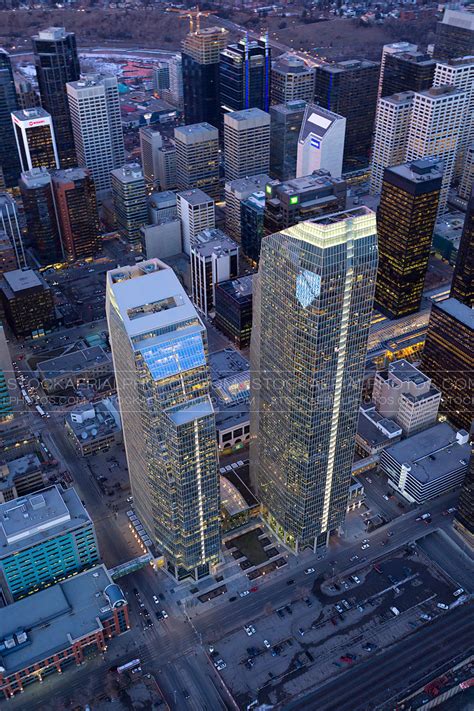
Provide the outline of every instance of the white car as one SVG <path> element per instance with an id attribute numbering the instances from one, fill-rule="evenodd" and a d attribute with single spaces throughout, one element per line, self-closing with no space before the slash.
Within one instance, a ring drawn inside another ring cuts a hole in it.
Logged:
<path id="1" fill-rule="evenodd" d="M 365 550 L 369 548 L 371 546 L 368 544 L 363 544 L 361 547 L 362 550 Z"/>
<path id="2" fill-rule="evenodd" d="M 456 512 L 458 510 L 454 507 L 452 507 L 448 509 L 448 513 L 451 514 Z"/>
<path id="3" fill-rule="evenodd" d="M 159 604 L 159 600 L 157 596 L 155 595 L 153 595 L 153 600 L 155 604 Z"/>
<path id="4" fill-rule="evenodd" d="M 311 567 L 309 568 L 308 568 L 303 572 L 307 575 L 311 574 L 315 572 L 315 569 Z"/>
<path id="5" fill-rule="evenodd" d="M 355 584 L 360 584 L 361 581 L 360 580 L 358 577 L 359 576 L 354 575 L 353 577 L 352 575 L 352 578 Z"/>
<path id="6" fill-rule="evenodd" d="M 164 610 L 162 610 L 161 613 L 162 614 L 164 619 L 167 619 L 168 617 L 168 615 L 166 611 Z"/>
<path id="7" fill-rule="evenodd" d="M 455 597 L 459 597 L 460 595 L 464 593 L 464 589 L 462 588 L 460 588 L 453 592 L 453 596 Z"/>
<path id="8" fill-rule="evenodd" d="M 226 664 L 227 663 L 223 662 L 217 666 L 216 668 L 219 672 L 220 671 L 226 668 Z"/>
<path id="9" fill-rule="evenodd" d="M 239 592 L 239 596 L 242 598 L 250 594 L 250 591 L 248 590 L 243 591 Z"/>
<path id="10" fill-rule="evenodd" d="M 437 607 L 443 610 L 447 610 L 449 609 L 448 605 L 447 605 L 443 603 L 437 603 Z"/>
<path id="11" fill-rule="evenodd" d="M 256 631 L 254 626 L 252 625 L 245 625 L 244 628 L 248 636 L 252 636 Z"/>
<path id="12" fill-rule="evenodd" d="M 354 562 L 354 561 L 358 560 L 359 556 L 357 555 L 355 555 L 350 558 L 350 562 Z"/>
<path id="13" fill-rule="evenodd" d="M 265 648 L 269 649 L 271 646 L 270 642 L 266 639 L 265 640 L 264 638 L 263 643 L 265 647 Z"/>
<path id="14" fill-rule="evenodd" d="M 383 495 L 383 499 L 387 501 L 389 501 L 389 497 L 387 495 Z"/>
<path id="15" fill-rule="evenodd" d="M 372 483 L 372 479 L 371 479 L 368 477 L 366 477 L 366 481 L 370 484 Z"/>

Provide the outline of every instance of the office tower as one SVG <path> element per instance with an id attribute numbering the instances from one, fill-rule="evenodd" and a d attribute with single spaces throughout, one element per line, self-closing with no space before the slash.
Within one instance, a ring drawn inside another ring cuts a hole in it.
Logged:
<path id="1" fill-rule="evenodd" d="M 58 581 L 94 566 L 99 562 L 99 552 L 93 523 L 74 489 L 62 490 L 55 485 L 18 499 L 0 504 L 0 513 L 2 544 L 2 550 L 0 556 L 0 577 L 3 589 L 8 593 L 12 600 L 16 600 L 40 589 L 54 584 Z"/>
<path id="2" fill-rule="evenodd" d="M 447 85 L 454 86 L 462 91 L 466 92 L 466 100 L 465 113 L 462 122 L 457 151 L 455 170 L 455 175 L 457 178 L 461 177 L 466 150 L 474 140 L 474 56 L 449 60 L 437 63 L 434 77 L 433 86 L 443 86 Z"/>
<path id="3" fill-rule="evenodd" d="M 49 265 L 63 260 L 65 256 L 63 251 L 54 198 L 51 176 L 46 168 L 36 168 L 30 171 L 22 173 L 19 185 L 23 204 L 29 239 L 31 245 L 38 259 L 42 265 Z"/>
<path id="4" fill-rule="evenodd" d="M 270 180 L 269 176 L 265 173 L 260 174 L 231 181 L 226 181 L 225 186 L 226 220 L 225 227 L 228 234 L 238 241 L 241 241 L 242 231 L 242 205 L 244 201 L 254 193 L 264 191 L 266 185 Z"/>
<path id="5" fill-rule="evenodd" d="M 241 245 L 244 255 L 254 263 L 258 264 L 260 253 L 261 244 L 264 234 L 265 196 L 265 191 L 259 191 L 253 193 L 241 203 L 240 216 L 241 214 Z"/>
<path id="6" fill-rule="evenodd" d="M 113 200 L 119 234 L 130 244 L 138 249 L 140 238 L 140 228 L 148 222 L 147 199 L 146 195 L 145 182 L 142 170 L 138 164 L 129 164 L 112 171 L 111 177 Z"/>
<path id="7" fill-rule="evenodd" d="M 327 110 L 346 118 L 346 125 L 344 155 L 344 162 L 345 170 L 367 166 L 372 140 L 372 136 L 376 110 L 379 69 L 379 63 L 363 60 L 349 60 L 333 64 L 327 64 L 316 67 L 315 92 L 315 102 Z"/>
<path id="8" fill-rule="evenodd" d="M 300 177 L 308 175 L 320 169 L 329 171 L 334 178 L 341 178 L 345 146 L 345 140 L 347 125 L 346 118 L 314 104 L 308 104 L 306 108 L 298 139 L 297 150 L 297 161 L 296 176 Z"/>
<path id="9" fill-rule="evenodd" d="M 169 570 L 180 579 L 191 575 L 196 578 L 204 577 L 218 561 L 220 544 L 219 501 L 215 416 L 210 397 L 210 377 L 207 359 L 207 338 L 206 329 L 172 269 L 158 260 L 150 260 L 133 266 L 116 269 L 107 273 L 106 309 L 120 405 L 127 458 L 135 510 L 152 540 L 163 551 Z"/>
<path id="10" fill-rule="evenodd" d="M 5 273 L 0 281 L 0 295 L 6 320 L 17 337 L 27 338 L 43 336 L 56 325 L 55 310 L 51 289 L 40 274 L 30 269 L 19 269 Z"/>
<path id="11" fill-rule="evenodd" d="M 162 96 L 164 91 L 170 88 L 170 77 L 169 66 L 168 62 L 159 62 L 153 69 L 153 88 L 156 93 L 160 96 Z"/>
<path id="12" fill-rule="evenodd" d="M 377 240 L 375 215 L 366 206 L 298 224 L 263 240 L 256 289 L 254 281 L 254 315 L 251 344 L 251 476 L 263 506 L 264 516 L 279 538 L 298 552 L 309 546 L 313 548 L 327 544 L 330 533 L 343 526 L 350 483 L 356 431 L 377 267 Z"/>
<path id="13" fill-rule="evenodd" d="M 247 348 L 250 344 L 252 324 L 252 306 L 253 298 L 252 287 L 254 275 L 249 275 L 217 284 L 215 291 L 215 321 L 217 328 L 233 341 L 238 348 Z"/>
<path id="14" fill-rule="evenodd" d="M 467 208 L 463 229 L 459 245 L 452 283 L 450 296 L 470 307 L 474 309 L 474 188 L 473 186 Z"/>
<path id="15" fill-rule="evenodd" d="M 382 88 L 384 77 L 384 70 L 387 57 L 392 54 L 403 52 L 416 52 L 418 48 L 417 45 L 406 42 L 397 42 L 383 45 L 381 58 L 379 78 L 378 91 L 377 100 L 382 96 Z"/>
<path id="16" fill-rule="evenodd" d="M 378 102 L 371 167 L 370 182 L 370 192 L 375 195 L 380 193 L 382 186 L 383 176 L 385 168 L 399 165 L 405 161 L 410 121 L 412 112 L 414 92 L 403 92 L 392 96 L 381 97 Z"/>
<path id="17" fill-rule="evenodd" d="M 221 109 L 224 114 L 228 112 L 241 111 L 245 109 L 257 108 L 263 111 L 268 111 L 270 100 L 270 86 L 271 52 L 268 35 L 256 41 L 251 41 L 247 35 L 236 44 L 229 45 L 221 51 L 220 56 L 219 76 Z"/>
<path id="18" fill-rule="evenodd" d="M 17 97 L 18 109 L 29 109 L 40 106 L 40 100 L 39 96 L 33 87 L 32 83 L 21 75 L 19 76 L 15 76 L 15 88 Z"/>
<path id="19" fill-rule="evenodd" d="M 11 113 L 17 110 L 18 106 L 10 57 L 6 51 L 0 48 L 0 130 L 1 134 L 0 151 L 0 167 L 5 183 L 5 187 L 13 187 L 17 185 L 21 168 L 17 151 L 16 146 L 14 131 L 11 119 Z"/>
<path id="20" fill-rule="evenodd" d="M 448 86 L 440 86 L 414 94 L 413 105 L 407 144 L 406 160 L 411 161 L 430 157 L 443 161 L 443 178 L 438 210 L 438 214 L 442 214 L 445 210 L 449 188 L 452 180 L 458 144 L 461 133 L 466 104 L 466 93 L 454 87 Z"/>
<path id="21" fill-rule="evenodd" d="M 38 168 L 55 169 L 60 167 L 51 116 L 42 108 L 34 108 L 32 109 L 20 110 L 12 113 L 12 120 L 15 133 L 16 144 L 22 172 Z"/>
<path id="22" fill-rule="evenodd" d="M 227 44 L 228 33 L 224 28 L 212 27 L 189 33 L 183 42 L 182 53 L 183 96 L 185 123 L 190 124 L 205 122 L 215 126 L 220 126 L 219 71 L 220 52 Z"/>
<path id="23" fill-rule="evenodd" d="M 172 140 L 164 138 L 163 145 L 158 151 L 158 157 L 157 161 L 158 173 L 157 175 L 160 189 L 164 191 L 176 189 L 177 185 L 176 166 L 177 161 L 176 150 L 176 146 Z"/>
<path id="24" fill-rule="evenodd" d="M 434 51 L 434 57 L 442 59 L 451 59 L 453 58 L 474 55 L 474 15 L 468 12 L 446 9 L 442 19 L 436 26 L 436 35 Z"/>
<path id="25" fill-rule="evenodd" d="M 156 224 L 164 219 L 173 218 L 177 217 L 177 203 L 176 194 L 172 191 L 163 191 L 161 192 L 153 192 L 149 197 L 147 201 L 149 219 L 152 224 Z"/>
<path id="26" fill-rule="evenodd" d="M 169 66 L 169 90 L 166 95 L 169 101 L 174 105 L 181 109 L 183 106 L 183 77 L 182 60 L 181 55 L 177 54 L 169 60 L 168 64 Z"/>
<path id="27" fill-rule="evenodd" d="M 142 226 L 140 230 L 141 236 L 141 249 L 146 259 L 156 258 L 164 260 L 171 256 L 177 255 L 182 252 L 182 246 L 181 223 L 178 217 L 164 217 L 152 224 Z"/>
<path id="28" fill-rule="evenodd" d="M 163 145 L 163 139 L 161 133 L 157 128 L 150 126 L 146 126 L 139 129 L 141 161 L 143 173 L 148 192 L 149 191 L 159 188 L 159 180 L 158 176 L 159 170 L 159 151 Z"/>
<path id="29" fill-rule="evenodd" d="M 270 157 L 270 115 L 256 107 L 244 110 L 232 112 L 224 115 L 224 146 L 226 179 L 230 181 L 249 176 L 256 175 L 260 173 L 268 173 Z"/>
<path id="30" fill-rule="evenodd" d="M 20 402 L 20 395 L 16 379 L 5 333 L 2 323 L 0 322 L 0 425 L 10 421 Z"/>
<path id="31" fill-rule="evenodd" d="M 460 182 L 458 192 L 459 197 L 467 201 L 471 193 L 472 188 L 474 185 L 474 142 L 467 147 L 465 152 Z"/>
<path id="32" fill-rule="evenodd" d="M 469 468 L 462 486 L 457 505 L 457 509 L 453 523 L 455 529 L 465 537 L 471 545 L 474 544 L 474 453 L 471 454 Z"/>
<path id="33" fill-rule="evenodd" d="M 0 192 L 0 230 L 4 231 L 8 237 L 14 249 L 18 268 L 20 269 L 26 266 L 26 258 L 19 221 L 18 210 L 16 203 L 12 196 L 8 193 L 4 193 Z"/>
<path id="34" fill-rule="evenodd" d="M 66 88 L 78 165 L 89 170 L 94 181 L 99 201 L 108 195 L 111 187 L 111 171 L 124 165 L 125 157 L 117 79 L 113 76 L 89 75 L 78 81 L 68 83 Z"/>
<path id="35" fill-rule="evenodd" d="M 442 392 L 442 400 L 440 410 L 455 426 L 470 432 L 474 416 L 474 390 L 472 378 L 474 367 L 474 310 L 453 297 L 441 302 L 433 302 L 422 358 L 422 369 Z"/>
<path id="36" fill-rule="evenodd" d="M 235 278 L 239 275 L 239 246 L 229 237 L 218 228 L 208 228 L 200 232 L 191 242 L 191 268 L 192 300 L 198 310 L 207 316 L 215 306 L 215 288 L 218 283 Z"/>
<path id="37" fill-rule="evenodd" d="M 296 177 L 297 163 L 297 154 L 298 140 L 306 106 L 306 101 L 296 100 L 281 104 L 271 106 L 269 111 L 271 120 L 270 127 L 270 173 L 273 179 L 286 180 Z"/>
<path id="38" fill-rule="evenodd" d="M 314 95 L 314 84 L 315 78 L 314 69 L 308 65 L 305 61 L 296 55 L 290 53 L 286 53 L 277 58 L 272 64 L 271 71 L 271 99 L 273 104 L 283 104 L 290 101 L 304 101 L 309 102 L 313 101 Z"/>
<path id="39" fill-rule="evenodd" d="M 66 32 L 64 28 L 58 27 L 51 27 L 39 32 L 33 39 L 33 46 L 36 71 L 42 107 L 52 116 L 60 163 L 62 168 L 72 167 L 77 164 L 74 142 L 67 97 L 66 82 L 76 82 L 80 76 L 80 69 L 75 37 L 74 33 Z"/>
<path id="40" fill-rule="evenodd" d="M 264 224 L 266 234 L 272 234 L 280 231 L 302 222 L 335 212 L 339 212 L 345 209 L 347 188 L 345 180 L 338 178 L 332 178 L 329 171 L 320 170 L 312 174 L 284 182 L 272 181 L 267 184 L 265 191 L 265 209 Z"/>
<path id="41" fill-rule="evenodd" d="M 194 189 L 187 191 L 177 193 L 177 210 L 178 216 L 181 222 L 183 251 L 190 257 L 191 251 L 191 245 L 195 237 L 201 232 L 207 228 L 215 228 L 215 205 L 214 200 L 200 189 Z"/>
<path id="42" fill-rule="evenodd" d="M 375 375 L 372 396 L 373 402 L 377 411 L 382 417 L 392 419 L 401 426 L 405 437 L 436 424 L 437 416 L 442 392 L 433 386 L 431 380 L 427 376 L 405 359 L 401 359 L 390 363 L 387 370 L 377 371 Z"/>
<path id="43" fill-rule="evenodd" d="M 52 178 L 53 191 L 64 252 L 68 260 L 73 261 L 83 258 L 93 256 L 100 251 L 101 245 L 99 233 L 95 186 L 88 170 L 81 168 L 72 168 L 53 172 Z"/>
<path id="44" fill-rule="evenodd" d="M 15 250 L 9 237 L 3 229 L 0 229 L 0 276 L 6 272 L 14 270 L 18 268 L 18 265 Z"/>
<path id="45" fill-rule="evenodd" d="M 441 161 L 419 160 L 385 169 L 380 203 L 377 215 L 377 228 L 379 243 L 379 262 L 375 298 L 376 306 L 390 318 L 399 318 L 416 312 L 420 307 L 442 182 L 443 167 Z"/>
<path id="46" fill-rule="evenodd" d="M 176 150 L 176 175 L 178 190 L 187 190 L 198 188 L 217 200 L 220 196 L 219 177 L 219 150 L 218 129 L 207 123 L 196 124 L 178 127 L 174 129 L 174 139 Z"/>
<path id="47" fill-rule="evenodd" d="M 389 96 L 403 92 L 410 91 L 422 91 L 432 87 L 436 64 L 436 61 L 426 54 L 417 50 L 413 51 L 390 54 L 386 56 L 383 81 L 381 89 L 381 97 Z"/>

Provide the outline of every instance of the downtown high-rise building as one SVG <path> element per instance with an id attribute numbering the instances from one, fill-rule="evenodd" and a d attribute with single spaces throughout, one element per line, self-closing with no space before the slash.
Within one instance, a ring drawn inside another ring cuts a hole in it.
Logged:
<path id="1" fill-rule="evenodd" d="M 452 59 L 457 57 L 474 56 L 474 15 L 466 10 L 463 11 L 451 9 L 446 9 L 442 19 L 436 26 L 436 34 L 434 50 L 434 57 L 441 59 Z"/>
<path id="2" fill-rule="evenodd" d="M 407 142 L 406 160 L 410 162 L 418 159 L 433 158 L 443 161 L 443 177 L 438 210 L 438 215 L 445 212 L 449 188 L 452 180 L 459 141 L 462 131 L 467 99 L 467 94 L 454 86 L 436 86 L 422 92 L 415 92 Z"/>
<path id="3" fill-rule="evenodd" d="M 92 257 L 100 251 L 101 245 L 99 230 L 96 196 L 94 182 L 87 169 L 77 167 L 53 171 L 52 176 L 53 192 L 56 208 L 63 249 L 67 259 L 71 261 L 88 257 Z"/>
<path id="4" fill-rule="evenodd" d="M 212 197 L 211 197 L 198 188 L 186 191 L 178 192 L 176 196 L 177 214 L 181 223 L 183 252 L 189 256 L 191 255 L 191 247 L 195 237 L 204 230 L 215 227 L 215 203 Z"/>
<path id="5" fill-rule="evenodd" d="M 454 172 L 455 177 L 459 178 L 462 173 L 466 152 L 469 146 L 474 140 L 474 56 L 473 56 L 437 62 L 433 82 L 433 86 L 443 86 L 448 85 L 453 86 L 466 93 L 466 100 L 464 116 L 462 120 L 461 130 L 458 143 L 455 167 Z"/>
<path id="6" fill-rule="evenodd" d="M 14 250 L 17 263 L 19 269 L 27 267 L 26 256 L 23 241 L 18 208 L 15 200 L 10 193 L 4 192 L 0 192 L 0 230 L 6 234 L 12 245 Z"/>
<path id="7" fill-rule="evenodd" d="M 141 235 L 140 230 L 148 221 L 147 199 L 145 181 L 142 169 L 138 164 L 128 164 L 111 172 L 112 195 L 118 231 L 122 238 L 128 242 L 135 249 L 139 250 L 140 239 Z"/>
<path id="8" fill-rule="evenodd" d="M 117 80 L 115 76 L 87 75 L 78 81 L 67 83 L 67 95 L 78 165 L 89 170 L 95 184 L 98 200 L 106 197 L 111 187 L 111 171 L 123 165 L 125 160 L 124 145 Z"/>
<path id="9" fill-rule="evenodd" d="M 63 250 L 53 189 L 51 174 L 46 168 L 36 168 L 22 173 L 19 185 L 22 199 L 29 241 L 41 265 L 48 265 L 64 260 L 65 255 Z"/>
<path id="10" fill-rule="evenodd" d="M 80 68 L 77 50 L 75 34 L 71 32 L 67 32 L 61 27 L 51 27 L 39 32 L 33 39 L 34 57 L 42 107 L 52 116 L 61 168 L 74 167 L 77 163 L 67 95 L 66 84 L 80 79 Z"/>
<path id="11" fill-rule="evenodd" d="M 196 579 L 206 576 L 219 559 L 220 543 L 220 505 L 215 416 L 210 396 L 210 374 L 207 359 L 207 338 L 206 329 L 172 269 L 156 258 L 133 266 L 112 270 L 107 274 L 106 310 L 122 420 L 124 439 L 135 510 L 154 544 L 164 554 L 169 571 L 179 579 L 191 576 Z"/>
<path id="12" fill-rule="evenodd" d="M 346 123 L 344 154 L 344 170 L 356 169 L 368 165 L 376 110 L 379 73 L 379 64 L 368 60 L 348 60 L 333 64 L 325 64 L 315 68 L 315 103 L 327 110 L 345 117 Z"/>
<path id="13" fill-rule="evenodd" d="M 244 201 L 256 192 L 263 192 L 267 183 L 271 180 L 267 173 L 263 173 L 225 182 L 225 202 L 226 206 L 225 215 L 226 218 L 225 225 L 226 232 L 235 239 L 240 242 L 242 237 L 242 206 Z"/>
<path id="14" fill-rule="evenodd" d="M 460 180 L 458 190 L 458 194 L 460 198 L 467 201 L 469 199 L 474 183 L 474 141 L 465 149 Z"/>
<path id="15" fill-rule="evenodd" d="M 271 120 L 270 141 L 270 173 L 273 178 L 281 180 L 286 180 L 296 177 L 298 141 L 307 101 L 295 100 L 271 106 L 269 111 Z"/>
<path id="16" fill-rule="evenodd" d="M 381 98 L 402 92 L 411 91 L 422 91 L 430 88 L 433 84 L 433 79 L 435 71 L 436 61 L 426 54 L 417 50 L 411 51 L 388 54 L 386 57 L 382 84 L 381 89 Z"/>
<path id="17" fill-rule="evenodd" d="M 219 175 L 219 136 L 218 129 L 207 123 L 200 123 L 191 125 L 181 126 L 174 129 L 174 141 L 176 149 L 176 176 L 178 190 L 189 190 L 197 187 L 218 201 L 220 196 Z"/>
<path id="18" fill-rule="evenodd" d="M 453 523 L 454 527 L 460 534 L 464 536 L 471 546 L 474 544 L 474 452 L 471 455 L 469 468 L 462 486 Z"/>
<path id="19" fill-rule="evenodd" d="M 30 109 L 19 110 L 12 113 L 12 118 L 18 154 L 20 159 L 22 172 L 29 171 L 36 168 L 45 168 L 51 170 L 59 168 L 59 160 L 51 116 L 43 109 L 39 107 Z"/>
<path id="20" fill-rule="evenodd" d="M 377 242 L 375 214 L 365 206 L 301 223 L 265 238 L 262 243 L 259 272 L 254 289 L 254 316 L 251 345 L 251 477 L 263 506 L 264 518 L 279 538 L 296 551 L 327 545 L 330 533 L 343 527 L 347 504 L 356 431 L 377 267 Z"/>
<path id="21" fill-rule="evenodd" d="M 159 180 L 159 152 L 163 145 L 163 138 L 159 129 L 153 126 L 147 125 L 139 129 L 140 150 L 142 169 L 148 193 L 160 187 Z"/>
<path id="22" fill-rule="evenodd" d="M 292 101 L 301 101 L 312 102 L 314 98 L 314 92 L 315 76 L 314 69 L 304 60 L 296 55 L 290 53 L 286 53 L 277 58 L 272 64 L 271 73 L 271 100 L 273 104 L 282 104 Z"/>
<path id="23" fill-rule="evenodd" d="M 296 177 L 302 177 L 307 176 L 318 170 L 328 170 L 334 178 L 340 178 L 342 173 L 347 122 L 343 116 L 334 113 L 314 104 L 307 104 L 297 144 L 297 156 Z"/>
<path id="24" fill-rule="evenodd" d="M 385 169 L 382 185 L 380 203 L 377 214 L 377 229 L 379 249 L 379 261 L 375 299 L 376 307 L 390 318 L 399 318 L 418 311 L 421 301 L 436 218 L 442 181 L 443 166 L 441 161 L 427 160 L 420 160 Z"/>
<path id="25" fill-rule="evenodd" d="M 271 47 L 267 36 L 255 41 L 250 41 L 247 35 L 237 43 L 228 46 L 220 52 L 219 78 L 221 110 L 223 114 L 246 109 L 257 108 L 268 112 L 270 100 Z"/>
<path id="26" fill-rule="evenodd" d="M 270 156 L 270 115 L 256 107 L 224 114 L 224 147 L 226 180 L 231 181 L 250 176 L 269 172 Z"/>
<path id="27" fill-rule="evenodd" d="M 174 105 L 181 109 L 183 106 L 183 79 L 182 58 L 180 54 L 177 54 L 170 59 L 168 63 L 169 67 L 169 89 L 167 93 L 165 93 L 167 99 Z"/>
<path id="28" fill-rule="evenodd" d="M 403 41 L 383 45 L 380 66 L 378 90 L 377 98 L 379 99 L 382 95 L 382 90 L 384 75 L 385 64 L 388 56 L 395 53 L 417 51 L 418 45 Z"/>
<path id="29" fill-rule="evenodd" d="M 450 297 L 456 299 L 471 308 L 474 308 L 474 187 L 473 187 L 467 207 L 463 229 L 459 245 L 451 288 Z"/>
<path id="30" fill-rule="evenodd" d="M 0 133 L 1 137 L 0 146 L 0 186 L 2 183 L 2 173 L 5 187 L 13 187 L 17 185 L 21 169 L 16 144 L 15 136 L 11 118 L 11 112 L 18 110 L 18 105 L 10 56 L 6 51 L 0 48 Z"/>
<path id="31" fill-rule="evenodd" d="M 224 28 L 210 27 L 191 32 L 184 39 L 182 47 L 182 67 L 184 111 L 185 123 L 191 124 L 206 122 L 219 127 L 220 115 L 219 82 L 219 73 L 220 53 L 227 43 L 228 33 Z"/>
<path id="32" fill-rule="evenodd" d="M 370 192 L 375 195 L 380 193 L 385 169 L 402 164 L 405 160 L 410 122 L 412 111 L 414 93 L 410 91 L 380 98 L 378 103 L 371 165 L 370 184 Z"/>

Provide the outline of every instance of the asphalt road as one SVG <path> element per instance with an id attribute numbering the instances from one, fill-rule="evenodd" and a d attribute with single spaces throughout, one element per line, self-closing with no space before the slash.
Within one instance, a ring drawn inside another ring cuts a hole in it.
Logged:
<path id="1" fill-rule="evenodd" d="M 320 711 L 367 711 L 378 708 L 393 708 L 393 704 L 388 703 L 391 698 L 395 699 L 409 687 L 416 688 L 424 682 L 426 675 L 437 674 L 450 667 L 451 661 L 473 653 L 474 627 L 473 605 L 469 604 L 455 609 L 413 634 L 398 644 L 360 664 L 356 664 L 349 670 L 337 676 L 337 678 L 300 699 L 290 702 L 284 706 L 284 711 L 297 711 L 310 708 L 316 708 Z"/>

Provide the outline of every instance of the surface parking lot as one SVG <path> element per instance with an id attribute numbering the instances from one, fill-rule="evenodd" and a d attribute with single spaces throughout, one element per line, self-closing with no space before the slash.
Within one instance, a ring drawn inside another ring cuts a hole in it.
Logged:
<path id="1" fill-rule="evenodd" d="M 242 708 L 257 698 L 259 703 L 278 704 L 324 681 L 347 668 L 389 646 L 447 611 L 437 606 L 459 604 L 463 599 L 462 595 L 455 598 L 456 584 L 448 579 L 416 546 L 400 549 L 380 559 L 376 566 L 355 567 L 350 576 L 325 580 L 308 576 L 308 586 L 288 585 L 288 604 L 276 609 L 267 603 L 259 616 L 246 622 L 256 631 L 249 635 L 242 626 L 223 638 L 213 640 L 210 653 L 226 683 Z"/>

